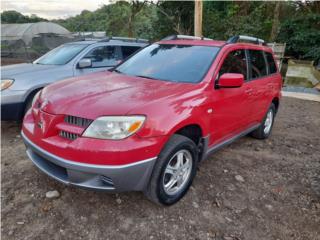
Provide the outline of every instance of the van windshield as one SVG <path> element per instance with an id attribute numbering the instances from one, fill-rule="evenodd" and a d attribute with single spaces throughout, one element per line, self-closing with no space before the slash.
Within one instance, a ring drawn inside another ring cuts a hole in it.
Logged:
<path id="1" fill-rule="evenodd" d="M 85 48 L 89 45 L 86 44 L 67 44 L 60 46 L 50 51 L 46 54 L 34 62 L 35 64 L 50 65 L 63 65 L 69 62 Z"/>
<path id="2" fill-rule="evenodd" d="M 196 83 L 201 81 L 207 72 L 218 52 L 220 48 L 212 46 L 177 45 L 169 44 L 152 44 L 139 52 L 119 66 L 114 70 L 117 72 L 132 76 L 136 76 L 158 80 L 177 82 L 181 82 Z"/>

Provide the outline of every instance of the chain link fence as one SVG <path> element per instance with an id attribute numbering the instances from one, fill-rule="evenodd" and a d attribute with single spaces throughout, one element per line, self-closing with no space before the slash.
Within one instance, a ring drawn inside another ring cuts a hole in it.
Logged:
<path id="1" fill-rule="evenodd" d="M 10 64 L 17 62 L 31 62 L 43 55 L 54 48 L 58 47 L 60 45 L 68 42 L 75 41 L 79 39 L 78 37 L 74 37 L 58 35 L 54 34 L 40 34 L 34 37 L 33 37 L 31 42 L 27 45 L 22 39 L 12 40 L 5 40 L 1 39 L 1 55 L 2 65 Z"/>

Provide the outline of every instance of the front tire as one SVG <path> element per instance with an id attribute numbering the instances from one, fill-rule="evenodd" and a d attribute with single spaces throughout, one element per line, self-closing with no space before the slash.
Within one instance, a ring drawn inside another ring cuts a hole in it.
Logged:
<path id="1" fill-rule="evenodd" d="M 181 135 L 173 135 L 162 150 L 158 157 L 149 183 L 145 192 L 145 195 L 152 201 L 159 204 L 168 205 L 172 205 L 181 199 L 186 193 L 191 185 L 197 169 L 198 157 L 197 145 L 190 139 Z"/>
<path id="2" fill-rule="evenodd" d="M 23 114 L 23 118 L 24 116 L 32 106 L 32 102 L 34 97 L 37 93 L 39 90 L 32 92 L 27 98 L 26 103 L 25 101 L 25 106 Z"/>
<path id="3" fill-rule="evenodd" d="M 272 102 L 260 126 L 255 130 L 251 133 L 251 136 L 258 139 L 265 139 L 269 137 L 271 133 L 274 121 L 276 111 L 275 106 Z"/>

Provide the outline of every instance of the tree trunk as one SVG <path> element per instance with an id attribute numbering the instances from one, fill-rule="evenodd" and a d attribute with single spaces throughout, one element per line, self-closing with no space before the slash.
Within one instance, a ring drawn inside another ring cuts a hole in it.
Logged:
<path id="1" fill-rule="evenodd" d="M 146 1 L 141 2 L 137 1 L 132 1 L 130 4 L 130 12 L 131 10 L 130 16 L 128 20 L 128 37 L 133 37 L 133 27 L 135 19 L 137 15 L 143 8 L 146 2 Z"/>
<path id="2" fill-rule="evenodd" d="M 271 42 L 275 41 L 276 38 L 278 34 L 279 28 L 279 18 L 281 2 L 279 1 L 277 1 L 275 7 L 273 21 L 272 28 L 270 36 L 270 40 Z"/>
<path id="3" fill-rule="evenodd" d="M 128 37 L 131 38 L 133 37 L 133 22 L 134 18 L 132 14 L 131 14 L 129 18 L 128 25 Z"/>

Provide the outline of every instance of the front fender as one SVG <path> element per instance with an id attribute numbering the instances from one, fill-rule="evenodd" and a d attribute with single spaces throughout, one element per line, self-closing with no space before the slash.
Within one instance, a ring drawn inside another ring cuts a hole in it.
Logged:
<path id="1" fill-rule="evenodd" d="M 156 105 L 150 104 L 152 105 L 144 106 L 140 111 L 136 110 L 131 114 L 142 114 L 147 116 L 146 122 L 141 130 L 137 134 L 142 137 L 153 137 L 166 135 L 171 136 L 180 129 L 186 126 L 191 125 L 198 125 L 201 129 L 204 136 L 208 135 L 210 133 L 208 131 L 210 123 L 210 118 L 206 116 L 208 114 L 207 110 L 208 104 L 206 104 L 206 96 L 201 96 L 196 98 L 192 98 L 186 101 L 181 102 L 177 101 L 174 103 L 169 104 L 159 103 L 159 101 Z"/>

